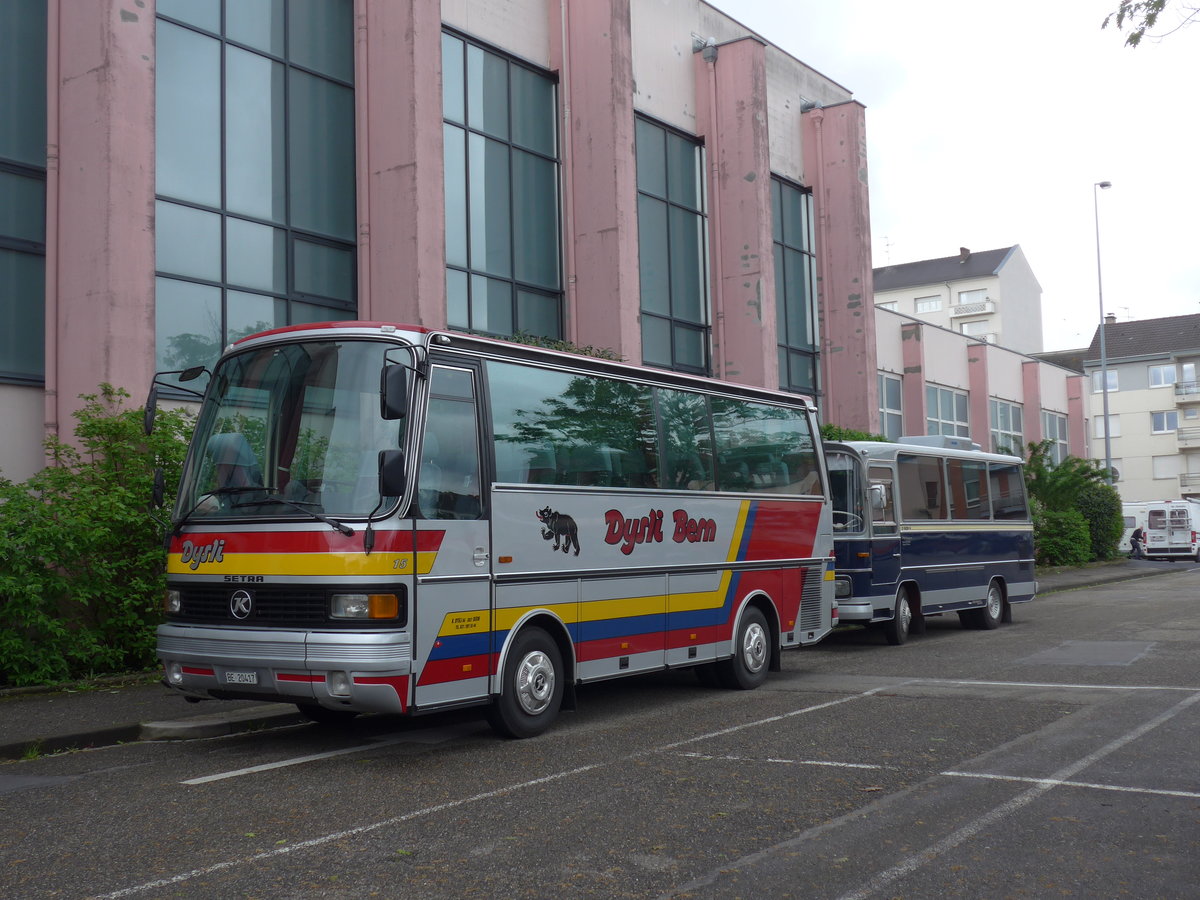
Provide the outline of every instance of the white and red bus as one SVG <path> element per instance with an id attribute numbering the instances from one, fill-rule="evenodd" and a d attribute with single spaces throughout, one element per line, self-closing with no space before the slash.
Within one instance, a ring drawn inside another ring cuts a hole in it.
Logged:
<path id="1" fill-rule="evenodd" d="M 547 728 L 581 683 L 667 668 L 695 667 L 702 678 L 740 689 L 756 688 L 779 663 L 781 649 L 819 642 L 834 626 L 832 533 L 826 474 L 810 400 L 797 396 L 471 336 L 390 324 L 347 322 L 282 328 L 240 340 L 223 355 L 210 376 L 172 518 L 166 613 L 157 641 L 168 684 L 194 696 L 293 702 L 314 719 L 331 722 L 363 712 L 416 713 L 486 703 L 492 726 L 509 737 L 531 736 Z"/>

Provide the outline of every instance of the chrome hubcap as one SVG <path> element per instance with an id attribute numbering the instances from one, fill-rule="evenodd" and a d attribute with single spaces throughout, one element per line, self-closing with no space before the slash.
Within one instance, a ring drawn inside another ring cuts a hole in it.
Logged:
<path id="1" fill-rule="evenodd" d="M 1002 598 L 999 589 L 993 584 L 989 589 L 987 597 L 987 610 L 990 617 L 995 618 L 999 618 L 1002 610 Z"/>
<path id="2" fill-rule="evenodd" d="M 902 600 L 899 605 L 898 615 L 899 619 L 899 623 L 903 632 L 907 633 L 910 627 L 912 616 L 911 608 L 906 600 Z"/>
<path id="3" fill-rule="evenodd" d="M 521 707 L 528 715 L 538 715 L 548 707 L 555 688 L 555 672 L 550 658 L 541 651 L 533 651 L 525 656 L 518 665 L 515 680 L 516 696 Z"/>
<path id="4" fill-rule="evenodd" d="M 742 652 L 744 664 L 749 671 L 756 673 L 761 670 L 766 663 L 768 642 L 766 634 L 762 626 L 755 621 L 746 629 L 743 639 Z"/>

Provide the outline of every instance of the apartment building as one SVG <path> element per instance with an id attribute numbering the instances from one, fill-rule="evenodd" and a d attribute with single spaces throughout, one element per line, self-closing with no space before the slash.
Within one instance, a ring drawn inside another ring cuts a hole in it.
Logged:
<path id="1" fill-rule="evenodd" d="M 1105 320 L 1105 356 L 1101 358 L 1099 326 L 1082 362 L 1089 384 L 1090 456 L 1102 464 L 1110 458 L 1120 495 L 1127 502 L 1200 496 L 1200 381 L 1196 380 L 1200 361 L 1200 314 L 1121 322 L 1110 314 Z M 1104 403 L 1105 372 L 1107 376 L 1108 417 L 1107 421 L 1108 451 L 1106 455 Z"/>

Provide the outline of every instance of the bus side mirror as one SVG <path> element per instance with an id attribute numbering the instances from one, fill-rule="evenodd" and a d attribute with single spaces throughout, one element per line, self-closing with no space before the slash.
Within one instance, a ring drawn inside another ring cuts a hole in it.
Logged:
<path id="1" fill-rule="evenodd" d="M 882 510 L 886 508 L 887 503 L 885 486 L 881 484 L 871 484 L 869 490 L 870 507 L 874 510 Z"/>
<path id="2" fill-rule="evenodd" d="M 381 497 L 401 497 L 404 493 L 406 474 L 406 469 L 404 453 L 400 450 L 384 450 L 379 453 L 379 493 Z"/>
<path id="3" fill-rule="evenodd" d="M 159 466 L 154 470 L 152 494 L 152 501 L 155 508 L 160 508 L 163 504 L 165 496 L 165 477 L 163 467 Z"/>
<path id="4" fill-rule="evenodd" d="M 388 364 L 383 367 L 381 376 L 380 399 L 380 415 L 383 420 L 398 420 L 406 417 L 408 402 L 408 368 L 399 364 Z"/>
<path id="5" fill-rule="evenodd" d="M 145 405 L 143 424 L 144 433 L 148 436 L 152 434 L 156 415 L 157 397 L 157 385 L 153 382 L 150 387 Z"/>

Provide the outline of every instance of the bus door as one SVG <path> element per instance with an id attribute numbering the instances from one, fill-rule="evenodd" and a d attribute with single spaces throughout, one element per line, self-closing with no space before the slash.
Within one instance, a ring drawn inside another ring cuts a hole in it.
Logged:
<path id="1" fill-rule="evenodd" d="M 417 461 L 416 489 L 409 508 L 414 521 L 417 563 L 413 631 L 413 657 L 416 680 L 413 702 L 416 707 L 428 707 L 488 696 L 492 648 L 491 570 L 489 530 L 481 487 L 480 434 L 477 399 L 478 371 L 470 366 L 435 364 L 430 367 L 428 400 Z"/>
<path id="2" fill-rule="evenodd" d="M 901 544 L 897 524 L 894 472 L 888 466 L 870 466 L 868 476 L 869 481 L 868 496 L 871 517 L 872 533 L 871 550 L 872 594 L 877 596 L 894 593 L 901 568 Z"/>

